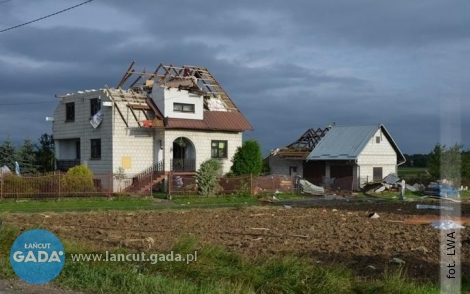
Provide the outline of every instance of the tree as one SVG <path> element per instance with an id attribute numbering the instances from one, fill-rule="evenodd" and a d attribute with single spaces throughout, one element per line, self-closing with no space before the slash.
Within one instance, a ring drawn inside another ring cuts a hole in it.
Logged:
<path id="1" fill-rule="evenodd" d="M 235 176 L 252 174 L 256 176 L 260 174 L 263 168 L 262 155 L 260 144 L 255 140 L 246 140 L 241 147 L 238 147 L 236 153 L 232 159 L 232 163 L 231 171 Z"/>
<path id="2" fill-rule="evenodd" d="M 199 189 L 200 194 L 207 196 L 215 194 L 218 184 L 217 178 L 222 165 L 219 160 L 215 159 L 209 159 L 202 163 L 200 167 L 196 173 L 196 179 Z"/>
<path id="3" fill-rule="evenodd" d="M 428 166 L 429 172 L 435 179 L 445 179 L 450 180 L 456 185 L 460 185 L 462 173 L 462 162 L 461 158 L 463 151 L 463 145 L 457 143 L 451 147 L 446 147 L 445 145 L 437 144 L 434 148 L 430 155 Z"/>
<path id="4" fill-rule="evenodd" d="M 35 150 L 36 146 L 32 143 L 30 139 L 25 139 L 23 145 L 19 150 L 16 157 L 21 169 L 21 173 L 28 174 L 35 173 L 37 172 L 36 159 L 36 155 Z"/>
<path id="5" fill-rule="evenodd" d="M 15 149 L 11 140 L 10 136 L 7 136 L 7 138 L 0 146 L 0 166 L 2 166 L 6 165 L 10 170 L 14 171 L 15 165 L 16 150 Z"/>
<path id="6" fill-rule="evenodd" d="M 49 172 L 54 170 L 55 161 L 53 136 L 46 133 L 43 133 L 39 139 L 39 146 L 37 146 L 36 159 L 37 167 L 39 172 Z"/>

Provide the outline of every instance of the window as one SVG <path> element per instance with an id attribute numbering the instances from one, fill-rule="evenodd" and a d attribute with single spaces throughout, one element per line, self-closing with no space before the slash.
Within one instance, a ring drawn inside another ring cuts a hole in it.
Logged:
<path id="1" fill-rule="evenodd" d="M 66 120 L 67 122 L 72 121 L 74 121 L 75 117 L 75 107 L 74 102 L 70 102 L 65 104 L 66 108 Z"/>
<path id="2" fill-rule="evenodd" d="M 227 141 L 217 141 L 213 140 L 211 144 L 211 157 L 214 158 L 227 158 Z"/>
<path id="3" fill-rule="evenodd" d="M 76 146 L 76 158 L 77 160 L 81 158 L 80 149 L 80 141 L 77 141 L 75 142 Z"/>
<path id="4" fill-rule="evenodd" d="M 90 99 L 90 116 L 94 116 L 100 109 L 100 100 L 97 98 L 93 98 L 95 99 Z"/>
<path id="5" fill-rule="evenodd" d="M 376 136 L 375 139 L 376 137 L 376 142 L 377 144 L 381 142 L 381 140 L 380 136 Z"/>
<path id="6" fill-rule="evenodd" d="M 373 180 L 374 182 L 378 182 L 382 181 L 383 178 L 382 173 L 382 167 L 373 167 Z"/>
<path id="7" fill-rule="evenodd" d="M 185 112 L 194 113 L 195 111 L 195 105 L 193 104 L 175 103 L 174 104 L 174 109 L 172 109 L 176 112 Z"/>
<path id="8" fill-rule="evenodd" d="M 101 157 L 101 139 L 91 139 L 91 159 L 100 159 Z"/>
<path id="9" fill-rule="evenodd" d="M 290 166 L 289 169 L 289 175 L 296 175 L 297 173 L 297 167 L 295 166 Z"/>

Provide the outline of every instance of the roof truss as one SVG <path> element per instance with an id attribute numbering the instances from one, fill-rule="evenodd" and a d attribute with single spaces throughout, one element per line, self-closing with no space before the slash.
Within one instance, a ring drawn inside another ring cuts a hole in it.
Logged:
<path id="1" fill-rule="evenodd" d="M 135 90 L 140 89 L 147 90 L 155 84 L 175 86 L 176 84 L 178 88 L 198 93 L 200 95 L 218 98 L 220 99 L 228 111 L 239 111 L 236 106 L 225 91 L 213 76 L 206 68 L 188 65 L 184 65 L 181 67 L 170 65 L 159 64 L 153 73 L 144 71 L 139 72 L 134 69 L 135 62 L 132 62 L 117 86 L 117 88 L 123 88 L 131 77 L 135 75 L 135 80 L 130 84 L 129 88 Z"/>
<path id="2" fill-rule="evenodd" d="M 328 127 L 323 129 L 319 128 L 315 130 L 314 128 L 309 129 L 298 139 L 294 142 L 282 149 L 277 152 L 277 156 L 293 158 L 305 159 L 320 141 L 326 134 L 329 129 Z"/>

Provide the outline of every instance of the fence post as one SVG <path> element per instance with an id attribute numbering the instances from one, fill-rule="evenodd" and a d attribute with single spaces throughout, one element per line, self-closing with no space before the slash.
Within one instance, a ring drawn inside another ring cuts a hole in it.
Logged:
<path id="1" fill-rule="evenodd" d="M 112 172 L 108 174 L 108 198 L 111 198 L 112 194 L 113 191 L 114 193 L 114 177 Z M 121 191 L 121 183 L 119 183 L 119 188 Z"/>
<path id="2" fill-rule="evenodd" d="M 2 175 L 0 186 L 0 199 L 3 199 L 3 186 L 4 182 L 3 175 Z"/>
<path id="3" fill-rule="evenodd" d="M 153 179 L 154 169 L 152 165 L 152 167 L 150 181 L 150 195 L 153 199 Z"/>
<path id="4" fill-rule="evenodd" d="M 60 170 L 58 173 L 58 193 L 59 191 L 58 196 L 60 202 L 61 196 L 61 185 Z"/>
<path id="5" fill-rule="evenodd" d="M 250 197 L 253 197 L 253 176 L 251 172 L 250 175 Z"/>
<path id="6" fill-rule="evenodd" d="M 167 197 L 170 201 L 172 198 L 171 191 L 172 183 L 171 185 L 172 178 L 172 174 L 171 170 L 168 174 L 168 182 L 167 180 L 168 186 L 168 197 Z"/>

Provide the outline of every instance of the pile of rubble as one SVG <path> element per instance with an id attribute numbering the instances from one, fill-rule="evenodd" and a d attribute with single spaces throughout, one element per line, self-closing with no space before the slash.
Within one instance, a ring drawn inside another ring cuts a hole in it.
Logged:
<path id="1" fill-rule="evenodd" d="M 364 192 L 368 194 L 371 193 L 380 193 L 386 191 L 399 191 L 402 189 L 402 185 L 405 185 L 405 189 L 411 191 L 411 192 L 424 191 L 426 187 L 422 184 L 415 183 L 414 185 L 410 185 L 405 183 L 405 181 L 400 179 L 395 173 L 391 173 L 384 178 L 383 178 L 382 182 L 378 183 L 374 183 L 366 184 L 363 188 Z"/>

